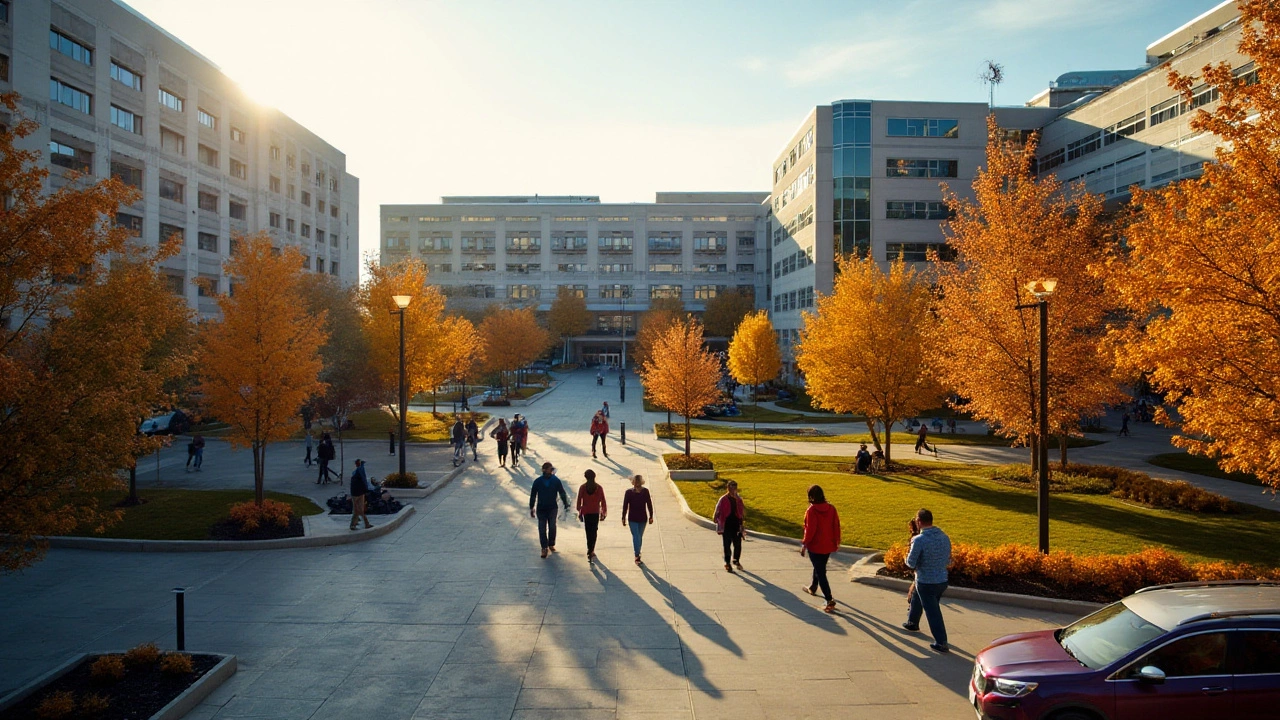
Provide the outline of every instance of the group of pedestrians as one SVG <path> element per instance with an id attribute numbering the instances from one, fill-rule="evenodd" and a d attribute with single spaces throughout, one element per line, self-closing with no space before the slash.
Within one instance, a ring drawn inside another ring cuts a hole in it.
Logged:
<path id="1" fill-rule="evenodd" d="M 455 416 L 455 422 L 451 429 L 450 440 L 453 451 L 453 466 L 457 467 L 465 462 L 466 447 L 470 446 L 473 456 L 473 461 L 478 460 L 479 428 L 474 415 L 470 415 L 465 425 L 460 417 Z"/>
<path id="2" fill-rule="evenodd" d="M 506 467 L 507 457 L 510 452 L 512 467 L 519 467 L 519 456 L 527 451 L 527 442 L 529 430 L 528 420 L 520 414 L 516 414 L 509 424 L 505 418 L 499 418 L 496 426 L 489 432 L 489 437 L 495 440 L 497 444 L 497 451 L 500 467 Z"/>
<path id="3" fill-rule="evenodd" d="M 557 518 L 561 511 L 561 503 L 565 513 L 570 509 L 570 503 L 562 480 L 555 475 L 556 469 L 550 462 L 542 464 L 542 475 L 535 479 L 531 487 L 529 503 L 530 517 L 537 517 L 541 555 L 544 559 L 556 552 Z M 630 480 L 632 487 L 624 493 L 621 515 L 623 527 L 629 527 L 631 533 L 635 565 L 642 565 L 643 539 L 646 527 L 654 522 L 652 498 L 641 475 L 633 475 Z M 607 501 L 604 488 L 597 482 L 595 470 L 589 469 L 584 472 L 585 481 L 578 489 L 575 510 L 586 531 L 588 562 L 594 564 L 599 525 L 607 516 Z"/>

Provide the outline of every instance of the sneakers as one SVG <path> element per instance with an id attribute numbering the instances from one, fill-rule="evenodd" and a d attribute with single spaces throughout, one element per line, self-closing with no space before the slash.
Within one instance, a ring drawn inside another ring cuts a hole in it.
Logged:
<path id="1" fill-rule="evenodd" d="M 541 558 L 545 559 L 546 558 L 548 557 L 549 553 L 548 549 L 544 547 L 541 551 Z"/>
<path id="2" fill-rule="evenodd" d="M 642 565 L 642 561 L 640 555 L 636 555 L 635 558 L 635 564 L 638 566 Z"/>
<path id="3" fill-rule="evenodd" d="M 941 644 L 935 643 L 931 643 L 929 647 L 937 652 L 945 654 L 950 652 L 949 646 Z"/>
<path id="4" fill-rule="evenodd" d="M 918 624 L 912 624 L 907 622 L 901 624 L 902 628 L 908 632 L 919 632 L 919 628 Z"/>
<path id="5" fill-rule="evenodd" d="M 836 604 L 834 600 L 832 600 L 825 605 L 823 609 L 824 613 L 833 614 L 836 612 Z"/>
<path id="6" fill-rule="evenodd" d="M 371 524 L 366 521 L 365 525 L 364 526 L 365 529 L 372 529 L 373 527 Z"/>
<path id="7" fill-rule="evenodd" d="M 358 529 L 356 524 L 351 524 L 349 528 L 351 531 L 355 531 Z"/>
<path id="8" fill-rule="evenodd" d="M 589 564 L 594 565 L 596 560 L 596 555 L 593 553 L 588 553 L 587 559 L 588 557 Z"/>

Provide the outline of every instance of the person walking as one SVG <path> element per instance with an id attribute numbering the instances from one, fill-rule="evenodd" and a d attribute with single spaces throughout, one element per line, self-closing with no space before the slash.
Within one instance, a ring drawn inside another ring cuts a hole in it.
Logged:
<path id="1" fill-rule="evenodd" d="M 911 540 L 906 565 L 915 571 L 914 592 L 911 596 L 907 621 L 901 626 L 911 633 L 919 630 L 919 619 L 923 612 L 934 640 L 930 647 L 941 654 L 949 652 L 946 629 L 941 613 L 940 600 L 948 587 L 948 569 L 951 559 L 951 541 L 943 531 L 933 525 L 933 515 L 930 510 L 921 508 L 915 518 L 919 532 Z"/>
<path id="2" fill-rule="evenodd" d="M 507 425 L 505 418 L 499 418 L 497 426 L 490 432 L 490 438 L 495 439 L 497 443 L 497 453 L 500 463 L 500 467 L 506 467 L 506 463 L 508 451 L 508 442 L 510 438 L 510 431 Z"/>
<path id="3" fill-rule="evenodd" d="M 466 439 L 472 450 L 473 454 L 473 461 L 478 461 L 479 428 L 474 415 L 470 415 L 465 427 L 466 433 Z"/>
<path id="4" fill-rule="evenodd" d="M 336 450 L 333 444 L 331 437 L 328 433 L 324 433 L 317 449 L 317 459 L 319 467 L 319 471 L 316 484 L 328 484 L 330 481 L 330 472 L 329 463 L 336 458 Z M 340 473 L 337 480 L 341 480 Z"/>
<path id="5" fill-rule="evenodd" d="M 361 459 L 354 460 L 355 468 L 351 475 L 349 492 L 352 499 L 352 517 L 349 530 L 355 531 L 357 527 L 358 520 L 362 518 L 366 529 L 372 527 L 367 515 L 366 506 L 367 495 L 370 488 L 364 464 Z"/>
<path id="6" fill-rule="evenodd" d="M 597 440 L 600 442 L 601 450 L 606 458 L 608 458 L 606 437 L 609 431 L 608 421 L 600 410 L 593 417 L 590 426 L 590 431 L 592 438 L 591 446 L 593 459 L 597 458 L 596 451 Z"/>
<path id="7" fill-rule="evenodd" d="M 396 435 L 395 431 L 389 431 L 389 455 L 396 455 Z"/>
<path id="8" fill-rule="evenodd" d="M 549 462 L 542 464 L 542 475 L 535 479 L 531 488 L 529 504 L 530 516 L 538 519 L 539 540 L 541 547 L 541 557 L 545 559 L 551 553 L 557 552 L 555 546 L 557 530 L 556 521 L 559 510 L 557 503 L 557 495 L 566 511 L 570 504 L 562 482 L 555 474 L 555 467 Z"/>
<path id="9" fill-rule="evenodd" d="M 649 490 L 644 487 L 644 480 L 642 476 L 637 474 L 631 478 L 632 488 L 627 490 L 624 495 L 622 514 L 622 524 L 630 528 L 636 565 L 642 565 L 641 553 L 645 526 L 654 522 L 652 501 Z"/>
<path id="10" fill-rule="evenodd" d="M 1130 416 L 1128 412 L 1125 412 L 1122 417 L 1122 425 L 1119 434 L 1120 437 L 1126 437 L 1130 436 Z"/>
<path id="11" fill-rule="evenodd" d="M 312 463 L 313 442 L 313 436 L 310 430 L 304 430 L 305 440 L 305 455 L 304 462 L 307 467 L 311 467 Z"/>
<path id="12" fill-rule="evenodd" d="M 603 487 L 596 482 L 596 472 L 588 468 L 584 473 L 586 482 L 579 487 L 576 502 L 576 509 L 579 521 L 584 522 L 587 542 L 587 556 L 590 564 L 594 564 L 596 559 L 595 548 L 597 540 L 599 523 L 607 517 L 607 505 Z"/>
<path id="13" fill-rule="evenodd" d="M 195 455 L 194 438 L 188 442 L 188 454 L 185 469 L 187 473 L 191 472 L 191 466 L 194 460 Z"/>
<path id="14" fill-rule="evenodd" d="M 717 526 L 717 532 L 722 536 L 725 570 L 732 573 L 735 566 L 739 571 L 743 569 L 740 561 L 745 530 L 745 522 L 746 514 L 745 505 L 738 491 L 737 481 L 730 480 L 727 484 L 725 494 L 721 496 L 716 505 L 713 518 Z"/>
<path id="15" fill-rule="evenodd" d="M 194 450 L 194 470 L 200 473 L 202 466 L 203 453 L 205 448 L 205 439 L 202 434 L 197 433 L 193 437 L 191 444 Z"/>
<path id="16" fill-rule="evenodd" d="M 519 456 L 525 452 L 528 432 L 528 421 L 520 414 L 516 414 L 510 426 L 511 432 L 511 448 L 512 466 L 515 467 L 519 465 Z"/>
<path id="17" fill-rule="evenodd" d="M 925 452 L 934 453 L 936 456 L 936 449 L 927 443 L 928 427 L 925 423 L 921 423 L 919 427 L 917 440 L 915 446 L 915 452 L 921 455 L 922 447 Z"/>
<path id="18" fill-rule="evenodd" d="M 453 457 L 453 466 L 456 467 L 465 462 L 466 430 L 464 425 L 460 417 L 455 417 L 455 422 L 451 430 L 451 444 L 454 450 Z"/>
<path id="19" fill-rule="evenodd" d="M 607 420 L 610 416 L 609 403 L 605 401 L 600 411 Z"/>
<path id="20" fill-rule="evenodd" d="M 813 567 L 813 574 L 811 584 L 801 589 L 810 595 L 815 595 L 820 588 L 826 603 L 823 609 L 828 613 L 835 613 L 836 607 L 827 576 L 827 567 L 829 556 L 839 550 L 841 535 L 839 516 L 835 507 L 826 502 L 823 490 L 819 485 L 812 485 L 807 492 L 810 505 L 805 514 L 802 546 L 800 552 L 803 558 L 807 553 Z"/>

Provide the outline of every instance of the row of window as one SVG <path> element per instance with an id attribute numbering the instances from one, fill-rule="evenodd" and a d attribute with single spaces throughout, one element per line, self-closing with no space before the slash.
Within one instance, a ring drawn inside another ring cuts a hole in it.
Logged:
<path id="1" fill-rule="evenodd" d="M 722 274 L 730 272 L 729 265 L 724 263 L 697 263 L 689 266 L 689 272 L 696 274 Z M 668 274 L 684 273 L 683 263 L 652 263 L 648 265 L 648 272 Z M 634 263 L 604 263 L 596 266 L 599 273 L 634 273 Z M 542 272 L 542 263 L 505 263 L 506 272 L 515 273 Z M 592 265 L 585 263 L 557 263 L 554 271 L 565 273 L 585 273 L 591 271 Z M 498 265 L 494 262 L 468 261 L 459 265 L 463 271 L 496 271 Z M 735 273 L 754 273 L 756 267 L 751 263 L 740 263 L 735 266 Z M 304 225 L 304 237 L 309 230 L 308 226 Z"/>
<path id="2" fill-rule="evenodd" d="M 912 219 L 935 220 L 952 218 L 953 214 L 944 202 L 908 201 L 886 201 L 886 219 Z"/>
<path id="3" fill-rule="evenodd" d="M 773 212 L 777 213 L 789 203 L 813 184 L 815 177 L 814 165 L 810 163 L 792 182 L 783 192 L 774 195 Z"/>
<path id="4" fill-rule="evenodd" d="M 775 228 L 773 232 L 773 245 L 777 246 L 785 239 L 789 237 L 793 237 L 801 230 L 809 226 L 813 223 L 814 213 L 813 205 L 809 205 L 784 225 Z"/>
<path id="5" fill-rule="evenodd" d="M 901 257 L 904 262 L 927 262 L 931 251 L 936 253 L 939 261 L 954 261 L 955 257 L 954 251 L 949 245 L 941 243 L 886 243 L 886 260 L 893 261 Z"/>
<path id="6" fill-rule="evenodd" d="M 931 178 L 958 177 L 958 161 L 949 159 L 895 158 L 887 158 L 886 163 L 886 177 L 893 177 Z"/>
<path id="7" fill-rule="evenodd" d="M 887 136 L 892 137 L 915 137 L 948 138 L 953 139 L 958 138 L 958 121 L 954 119 L 908 118 L 887 118 Z"/>
<path id="8" fill-rule="evenodd" d="M 773 185 L 779 184 L 791 168 L 795 167 L 799 160 L 813 148 L 815 128 L 811 127 L 790 151 L 787 157 L 775 168 Z"/>
<path id="9" fill-rule="evenodd" d="M 783 312 L 810 308 L 814 307 L 814 288 L 810 286 L 784 293 L 778 293 L 773 296 L 773 312 Z"/>
<path id="10" fill-rule="evenodd" d="M 538 252 L 541 248 L 541 237 L 535 233 L 508 233 L 506 239 L 506 250 L 510 252 Z M 693 237 L 693 248 L 694 252 L 723 253 L 728 249 L 728 238 L 726 233 L 709 233 Z M 462 250 L 467 251 L 495 251 L 497 246 L 495 234 L 491 232 L 462 233 Z M 678 233 L 662 233 L 648 238 L 648 250 L 656 253 L 679 252 L 683 250 L 682 234 Z M 634 237 L 628 232 L 609 235 L 601 235 L 598 239 L 598 249 L 608 252 L 632 252 Z M 552 239 L 552 250 L 585 250 L 588 246 L 588 238 L 583 235 L 554 235 Z M 444 233 L 433 233 L 428 237 L 420 237 L 421 249 L 425 251 L 442 251 L 452 249 L 452 235 Z M 408 248 L 410 233 L 401 231 L 384 232 L 386 248 Z M 754 233 L 738 234 L 737 243 L 739 248 L 753 248 L 755 243 Z"/>
<path id="11" fill-rule="evenodd" d="M 800 250 L 782 259 L 774 262 L 773 269 L 773 277 L 776 279 L 790 274 L 813 264 L 812 253 L 811 249 Z"/>
<path id="12" fill-rule="evenodd" d="M 136 235 L 142 236 L 144 217 L 132 213 L 124 212 L 118 212 L 115 217 L 115 226 L 128 230 Z M 199 250 L 215 253 L 221 252 L 221 243 L 218 235 L 213 233 L 197 231 L 197 245 Z M 162 241 L 175 237 L 182 239 L 186 237 L 186 231 L 183 227 L 165 223 L 159 223 L 159 237 Z M 338 247 L 337 236 L 331 235 L 331 243 L 332 247 Z M 236 248 L 234 240 L 228 250 L 234 253 Z"/>

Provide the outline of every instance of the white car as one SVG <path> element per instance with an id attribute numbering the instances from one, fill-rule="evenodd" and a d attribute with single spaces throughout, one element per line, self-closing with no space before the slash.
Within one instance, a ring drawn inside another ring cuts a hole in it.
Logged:
<path id="1" fill-rule="evenodd" d="M 190 422 L 186 414 L 179 410 L 155 416 L 143 422 L 139 429 L 141 433 L 149 436 L 159 434 L 172 434 L 182 432 L 189 428 Z"/>

